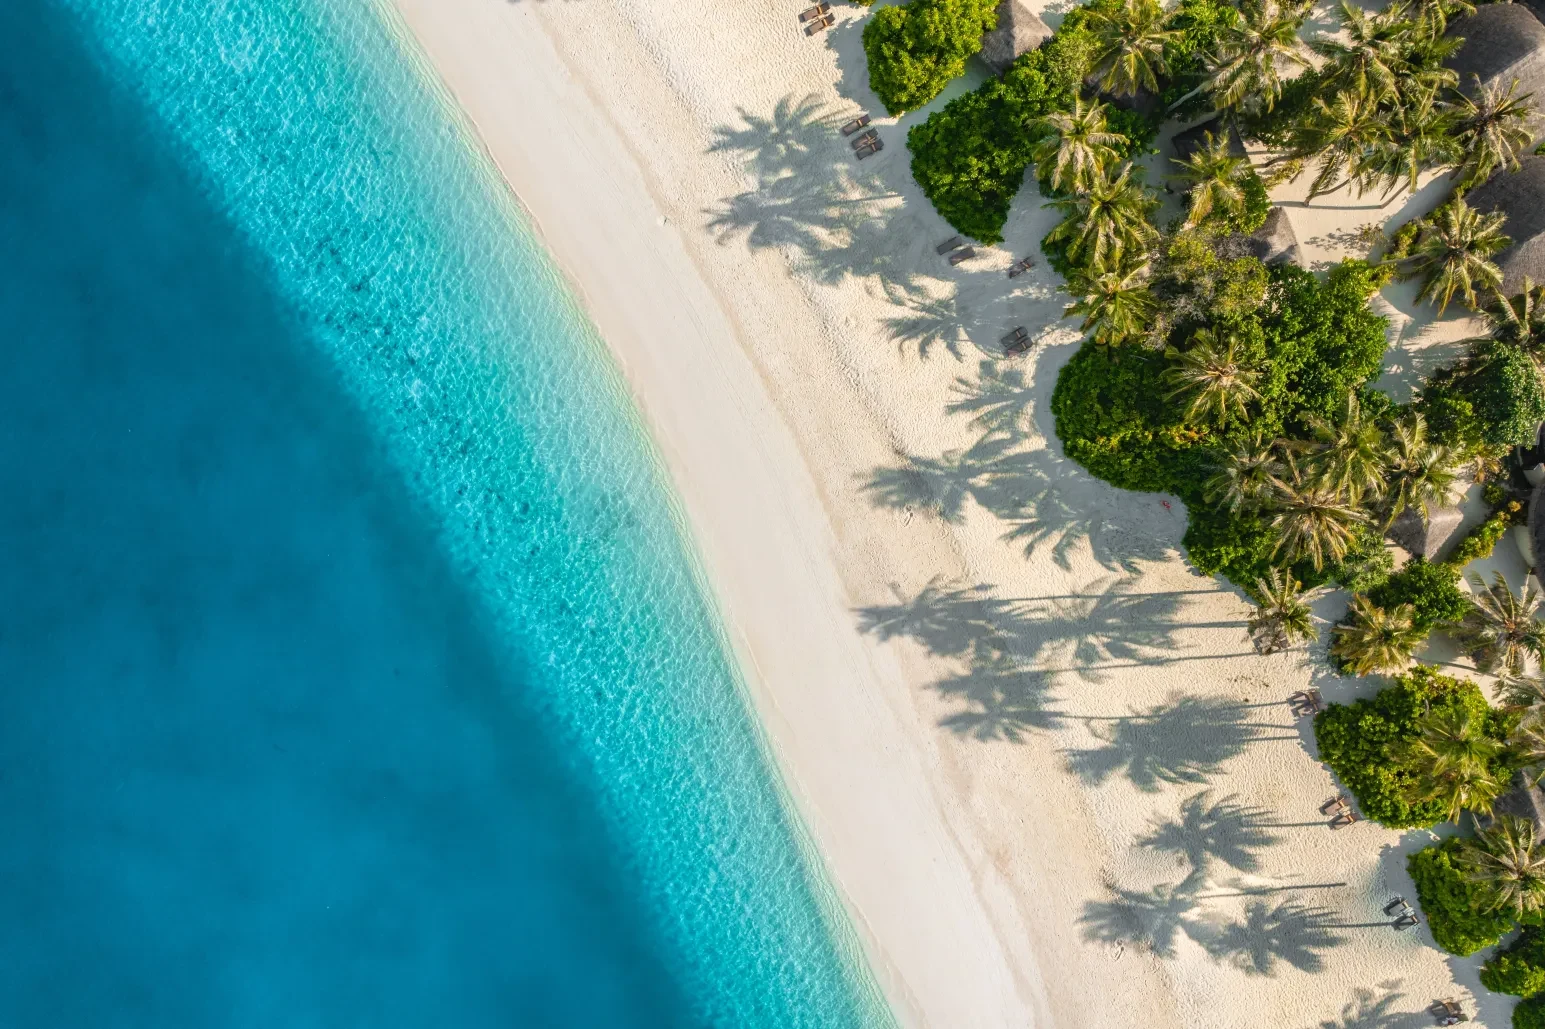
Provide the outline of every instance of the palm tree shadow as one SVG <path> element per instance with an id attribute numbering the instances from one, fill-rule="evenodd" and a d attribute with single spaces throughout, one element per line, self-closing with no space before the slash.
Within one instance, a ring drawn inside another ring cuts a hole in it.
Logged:
<path id="1" fill-rule="evenodd" d="M 1433 1018 L 1429 1012 L 1404 1012 L 1393 1009 L 1405 996 L 1397 992 L 1390 992 L 1378 999 L 1373 991 L 1359 988 L 1354 994 L 1354 999 L 1342 1008 L 1339 1018 L 1321 1022 L 1316 1029 L 1419 1029 L 1433 1024 Z"/>
<path id="2" fill-rule="evenodd" d="M 964 335 L 964 320 L 955 294 L 939 297 L 903 293 L 897 300 L 908 308 L 910 313 L 883 318 L 882 323 L 899 345 L 916 345 L 919 356 L 926 359 L 935 344 L 941 344 L 952 356 L 961 357 L 961 344 L 968 341 Z"/>
<path id="3" fill-rule="evenodd" d="M 987 360 L 979 362 L 977 380 L 957 376 L 950 390 L 957 398 L 946 405 L 946 413 L 970 415 L 971 423 L 990 433 L 1011 433 L 1020 431 L 1033 405 L 1034 396 L 1031 384 L 1021 368 Z"/>
<path id="4" fill-rule="evenodd" d="M 984 656 L 976 655 L 965 672 L 935 682 L 932 688 L 942 696 L 966 703 L 965 708 L 940 720 L 942 726 L 960 735 L 987 741 L 1022 742 L 1031 730 L 1054 728 L 1061 724 L 1061 717 L 1049 707 L 1051 676 L 1028 667 L 1010 654 L 990 651 Z"/>
<path id="5" fill-rule="evenodd" d="M 1217 927 L 1201 941 L 1205 949 L 1217 959 L 1228 961 L 1249 975 L 1274 976 L 1283 962 L 1305 972 L 1315 973 L 1324 969 L 1324 959 L 1321 952 L 1345 944 L 1346 937 L 1336 932 L 1332 912 L 1286 900 L 1273 904 L 1262 899 L 1248 903 L 1243 920 Z"/>
<path id="6" fill-rule="evenodd" d="M 936 458 L 900 453 L 896 465 L 873 470 L 860 486 L 877 507 L 908 511 L 920 510 L 953 524 L 963 519 L 969 499 L 1009 525 L 1002 538 L 1022 545 L 1027 558 L 1046 545 L 1059 566 L 1070 570 L 1075 547 L 1086 541 L 1095 559 L 1108 569 L 1134 572 L 1142 560 L 1160 560 L 1171 554 L 1172 546 L 1105 512 L 1100 505 L 1079 495 L 1081 481 L 1067 475 L 1066 462 L 1046 448 L 1026 449 L 1011 432 L 991 430 L 968 449 L 948 451 Z M 966 404 L 981 404 L 991 417 L 1004 417 L 1006 409 L 1022 400 L 998 392 L 967 399 Z"/>
<path id="7" fill-rule="evenodd" d="M 725 125 L 714 128 L 714 138 L 708 149 L 712 153 L 729 153 L 739 157 L 748 171 L 761 180 L 777 179 L 820 157 L 839 136 L 837 132 L 838 116 L 813 92 L 800 99 L 791 94 L 781 99 L 768 116 L 761 116 L 739 107 L 740 125 Z"/>
<path id="8" fill-rule="evenodd" d="M 1203 928 L 1192 916 L 1199 903 L 1196 893 L 1198 885 L 1193 879 L 1177 884 L 1165 884 L 1146 892 L 1110 887 L 1110 899 L 1087 902 L 1080 920 L 1085 941 L 1117 945 L 1130 943 L 1141 946 L 1160 958 L 1172 958 L 1177 954 L 1176 945 L 1181 934 L 1197 939 Z"/>
<path id="9" fill-rule="evenodd" d="M 1210 791 L 1201 791 L 1182 803 L 1180 818 L 1158 823 L 1147 836 L 1138 841 L 1140 845 L 1162 853 L 1172 853 L 1184 857 L 1196 874 L 1205 876 L 1215 862 L 1221 862 L 1241 872 L 1252 873 L 1259 871 L 1260 862 L 1256 852 L 1281 841 L 1262 821 L 1270 813 L 1243 804 L 1233 795 L 1214 801 Z"/>
<path id="10" fill-rule="evenodd" d="M 1250 705 L 1235 704 L 1219 698 L 1181 696 L 1145 712 L 1112 719 L 1087 718 L 1091 732 L 1103 742 L 1099 747 L 1066 752 L 1071 769 L 1090 784 L 1098 785 L 1120 772 L 1141 791 L 1155 792 L 1165 784 L 1204 783 L 1219 772 L 1224 762 L 1241 753 L 1252 742 L 1270 738 L 1261 735 L 1267 729 L 1284 727 L 1249 722 Z"/>

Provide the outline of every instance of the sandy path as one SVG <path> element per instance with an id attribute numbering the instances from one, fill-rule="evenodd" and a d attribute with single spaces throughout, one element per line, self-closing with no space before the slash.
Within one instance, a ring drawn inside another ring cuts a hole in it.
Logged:
<path id="1" fill-rule="evenodd" d="M 1180 561 L 1181 507 L 1107 488 L 1064 460 L 1050 433 L 1049 392 L 1075 341 L 1044 268 L 1010 282 L 1002 271 L 1050 227 L 1033 189 L 1017 201 L 1004 247 L 951 270 L 931 247 L 951 234 L 908 175 L 904 131 L 928 112 L 876 121 L 887 150 L 860 165 L 832 127 L 860 109 L 880 110 L 864 84 L 858 9 L 843 9 L 834 32 L 810 41 L 795 26 L 797 6 L 753 0 L 721 12 L 655 0 L 552 3 L 494 0 L 393 0 L 444 80 L 471 118 L 622 365 L 667 461 L 745 665 L 782 771 L 882 984 L 904 1024 L 940 1026 L 1418 1026 L 1430 1000 L 1474 988 L 1473 963 L 1449 963 L 1417 933 L 1383 927 L 1382 903 L 1408 888 L 1402 854 L 1420 844 L 1368 825 L 1332 834 L 1316 810 L 1333 787 L 1284 698 L 1313 679 L 1335 700 L 1371 687 L 1333 680 L 1305 654 L 1259 659 L 1244 639 L 1244 601 Z M 995 340 L 1017 324 L 1043 340 L 1029 359 L 998 361 Z M 1332 232 L 1347 214 L 1294 212 L 1301 238 Z M 1506 1005 L 1487 1001 L 1490 1024 L 1506 1024 Z"/>

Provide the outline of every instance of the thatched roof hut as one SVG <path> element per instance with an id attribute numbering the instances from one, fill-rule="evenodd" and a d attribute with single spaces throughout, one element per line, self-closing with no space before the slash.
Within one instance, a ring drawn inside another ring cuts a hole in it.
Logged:
<path id="1" fill-rule="evenodd" d="M 1465 199 L 1473 207 L 1483 212 L 1501 211 L 1507 219 L 1503 230 L 1512 242 L 1493 259 L 1502 271 L 1504 292 L 1510 295 L 1522 289 L 1522 281 L 1525 275 L 1537 283 L 1545 282 L 1545 157 L 1530 155 L 1520 158 L 1521 168 L 1517 173 L 1502 172 L 1469 192 Z"/>
<path id="2" fill-rule="evenodd" d="M 1535 578 L 1540 580 L 1539 560 L 1545 553 L 1545 483 L 1533 489 L 1528 509 L 1527 528 L 1535 562 Z"/>
<path id="3" fill-rule="evenodd" d="M 1227 131 L 1229 142 L 1229 152 L 1235 156 L 1246 157 L 1246 151 L 1237 133 L 1232 126 L 1224 126 L 1221 115 L 1178 133 L 1173 137 L 1172 144 L 1177 159 L 1184 161 L 1207 145 L 1207 137 L 1209 132 L 1215 141 Z"/>
<path id="4" fill-rule="evenodd" d="M 1265 264 L 1291 263 L 1300 267 L 1304 265 L 1303 256 L 1295 233 L 1284 209 L 1280 207 L 1273 207 L 1262 226 L 1248 237 L 1248 250 Z"/>
<path id="5" fill-rule="evenodd" d="M 980 56 L 996 74 L 1002 75 L 1020 55 L 1037 48 L 1054 34 L 1025 0 L 1000 0 L 997 6 L 997 26 L 983 37 Z"/>
<path id="6" fill-rule="evenodd" d="M 1459 74 L 1459 87 L 1467 92 L 1473 90 L 1477 79 L 1484 85 L 1499 83 L 1505 87 L 1517 79 L 1519 96 L 1531 92 L 1538 101 L 1545 100 L 1545 26 L 1526 6 L 1510 3 L 1481 4 L 1474 15 L 1452 22 L 1446 35 L 1466 41 L 1446 64 Z"/>
<path id="7" fill-rule="evenodd" d="M 1393 541 L 1414 556 L 1421 556 L 1430 561 L 1437 560 L 1443 547 L 1455 534 L 1463 520 L 1463 513 L 1456 507 L 1439 507 L 1430 511 L 1425 525 L 1417 508 L 1408 506 L 1394 521 L 1387 534 Z"/>
<path id="8" fill-rule="evenodd" d="M 1493 816 L 1510 815 L 1526 819 L 1534 824 L 1537 837 L 1545 828 L 1545 792 L 1522 771 L 1516 773 L 1511 789 L 1496 800 L 1493 806 Z"/>

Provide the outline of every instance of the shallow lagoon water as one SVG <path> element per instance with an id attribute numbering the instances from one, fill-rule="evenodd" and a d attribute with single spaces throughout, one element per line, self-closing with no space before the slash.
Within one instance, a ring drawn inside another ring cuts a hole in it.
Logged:
<path id="1" fill-rule="evenodd" d="M 376 6 L 342 0 L 24 0 L 0 6 L 1 323 L 8 358 L 0 413 L 0 805 L 9 844 L 0 850 L 0 1023 L 10 1026 L 677 1026 L 856 1026 L 889 1024 L 847 927 L 778 788 L 659 468 L 613 366 L 498 182 Z"/>

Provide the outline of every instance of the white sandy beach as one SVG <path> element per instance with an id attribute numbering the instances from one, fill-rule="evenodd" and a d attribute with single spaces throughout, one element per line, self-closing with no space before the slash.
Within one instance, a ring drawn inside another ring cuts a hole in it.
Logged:
<path id="1" fill-rule="evenodd" d="M 1392 932 L 1381 909 L 1396 893 L 1413 897 L 1403 859 L 1423 843 L 1366 823 L 1331 832 L 1318 808 L 1335 790 L 1287 696 L 1313 682 L 1335 701 L 1378 688 L 1332 677 L 1322 651 L 1258 657 L 1245 639 L 1243 598 L 1184 564 L 1180 504 L 1111 489 L 1063 458 L 1051 431 L 1050 390 L 1078 340 L 1045 264 L 1010 282 L 1003 270 L 1036 248 L 1051 221 L 1032 185 L 1017 200 L 1004 244 L 952 270 L 932 247 L 953 234 L 911 182 L 904 132 L 928 113 L 874 119 L 887 148 L 860 165 L 834 127 L 861 110 L 883 111 L 868 90 L 859 38 L 866 11 L 843 5 L 833 32 L 808 40 L 794 20 L 801 4 L 756 0 L 714 9 L 655 0 L 393 0 L 440 76 L 471 119 L 619 361 L 664 455 L 748 674 L 780 768 L 901 1023 L 932 1027 L 1421 1026 L 1433 999 L 1455 996 L 1485 1025 L 1506 1025 L 1509 1001 L 1479 990 L 1475 962 L 1447 958 L 1420 930 Z M 1431 321 L 1395 286 L 1392 385 L 1447 353 L 1464 326 Z M 1289 212 L 1312 261 L 1343 254 L 1348 231 L 1382 215 L 1340 195 Z M 1018 324 L 1042 341 L 1028 358 L 1001 360 L 996 340 Z M 1495 559 L 1519 582 L 1523 564 L 1505 543 Z M 978 80 L 957 82 L 930 110 Z M 1437 202 L 1428 189 L 1409 208 Z M 1320 605 L 1333 618 L 1344 597 Z"/>

